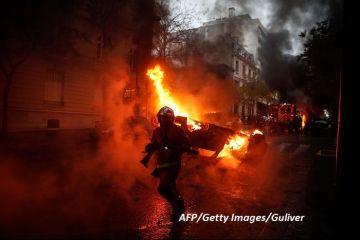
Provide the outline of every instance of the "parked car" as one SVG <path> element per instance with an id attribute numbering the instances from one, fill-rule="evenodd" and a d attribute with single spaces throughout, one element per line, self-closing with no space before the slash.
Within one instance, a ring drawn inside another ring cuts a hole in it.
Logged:
<path id="1" fill-rule="evenodd" d="M 331 121 L 333 120 L 327 119 L 318 118 L 313 120 L 308 124 L 307 129 L 307 134 L 317 137 L 332 137 L 336 136 L 336 130 L 337 126 L 336 121 Z"/>

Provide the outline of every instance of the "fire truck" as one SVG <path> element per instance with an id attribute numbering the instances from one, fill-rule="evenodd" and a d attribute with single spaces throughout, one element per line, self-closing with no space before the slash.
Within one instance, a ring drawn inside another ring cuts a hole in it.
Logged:
<path id="1" fill-rule="evenodd" d="M 295 134 L 299 134 L 302 131 L 303 127 L 303 121 L 304 111 L 296 106 L 295 104 L 289 103 L 282 103 L 280 104 L 275 104 L 271 105 L 271 116 L 273 120 L 271 128 L 272 127 L 275 131 L 282 132 L 286 132 Z"/>

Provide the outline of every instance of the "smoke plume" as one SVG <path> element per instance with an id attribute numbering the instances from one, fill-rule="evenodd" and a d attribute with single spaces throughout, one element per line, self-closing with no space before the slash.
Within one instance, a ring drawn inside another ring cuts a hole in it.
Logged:
<path id="1" fill-rule="evenodd" d="M 262 0 L 251 1 L 243 0 L 236 0 L 226 1 L 218 0 L 215 4 L 212 14 L 215 15 L 226 12 L 229 7 L 235 7 L 237 14 L 243 14 L 248 13 L 253 18 L 258 18 L 265 26 L 267 30 L 267 37 L 258 50 L 262 65 L 262 76 L 271 89 L 279 91 L 282 100 L 290 100 L 294 101 L 299 100 L 293 98 L 295 94 L 288 94 L 296 91 L 302 91 L 307 81 L 304 70 L 292 55 L 301 53 L 303 48 L 301 40 L 298 35 L 305 30 L 309 30 L 318 22 L 339 15 L 342 9 L 342 1 L 334 0 L 327 0 L 305 1 L 297 0 L 293 1 L 279 0 L 272 0 L 268 1 Z"/>

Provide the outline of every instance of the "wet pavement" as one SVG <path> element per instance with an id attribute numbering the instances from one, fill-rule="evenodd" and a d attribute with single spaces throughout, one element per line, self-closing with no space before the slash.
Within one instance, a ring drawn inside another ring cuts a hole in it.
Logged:
<path id="1" fill-rule="evenodd" d="M 269 147 L 264 159 L 257 163 L 242 163 L 237 168 L 231 169 L 225 168 L 217 164 L 213 159 L 203 158 L 185 158 L 181 176 L 178 186 L 187 201 L 187 212 L 192 213 L 204 213 L 229 215 L 233 214 L 240 215 L 267 215 L 271 212 L 282 214 L 289 213 L 293 215 L 305 215 L 309 212 L 306 199 L 311 170 L 314 165 L 315 156 L 319 149 L 333 147 L 333 142 L 326 139 L 314 139 L 301 136 L 288 136 L 284 137 L 274 137 L 268 139 Z M 268 223 L 260 222 L 251 223 L 247 222 L 230 222 L 225 223 L 200 221 L 199 223 L 189 222 L 178 226 L 169 224 L 167 218 L 162 216 L 155 222 L 150 221 L 146 228 L 141 228 L 142 237 L 150 239 L 154 238 L 159 239 L 176 236 L 180 238 L 225 239 L 274 238 L 311 237 L 311 233 L 306 229 L 311 222 L 272 222 Z M 153 205 L 163 209 L 165 205 L 155 197 Z M 163 210 L 162 214 L 169 214 Z"/>
<path id="2" fill-rule="evenodd" d="M 314 198 L 320 196 L 316 188 L 318 180 L 313 175 L 318 175 L 322 168 L 315 170 L 318 159 L 316 155 L 320 149 L 334 149 L 334 139 L 313 138 L 302 136 L 278 136 L 266 138 L 269 146 L 262 160 L 248 163 L 240 163 L 236 168 L 226 167 L 217 160 L 202 156 L 185 156 L 177 187 L 185 199 L 187 213 L 199 214 L 203 213 L 228 215 L 267 215 L 271 213 L 305 215 L 305 222 L 258 222 L 250 223 L 245 221 L 211 222 L 183 222 L 174 224 L 169 221 L 170 207 L 157 193 L 157 180 L 150 176 L 151 169 L 142 168 L 141 173 L 146 177 L 127 182 L 131 170 L 105 176 L 101 175 L 101 168 L 87 169 L 85 161 L 95 161 L 87 157 L 74 173 L 73 166 L 69 172 L 66 168 L 76 163 L 47 167 L 37 168 L 31 173 L 48 171 L 57 172 L 55 180 L 57 186 L 61 186 L 61 190 L 56 188 L 54 193 L 41 193 L 39 197 L 30 201 L 26 204 L 22 203 L 17 216 L 10 219 L 1 219 L 5 237 L 56 238 L 72 237 L 81 238 L 154 239 L 280 239 L 323 237 L 331 236 L 330 219 L 322 213 L 332 211 L 329 206 L 320 210 Z M 77 176 L 76 184 L 72 181 L 67 183 L 73 174 Z M 122 191 L 119 187 L 126 181 L 126 191 Z M 331 192 L 321 194 L 325 199 Z M 331 184 L 331 175 L 325 184 Z M 105 179 L 93 182 L 96 177 Z M 3 206 L 12 204 L 3 201 Z M 90 179 L 86 172 L 92 172 Z M 320 220 L 322 231 L 318 230 Z M 2 184 L 1 188 L 2 192 L 6 189 Z M 8 198 L 16 196 L 10 193 Z M 67 156 L 68 161 L 72 158 Z M 65 184 L 59 183 L 64 180 Z"/>

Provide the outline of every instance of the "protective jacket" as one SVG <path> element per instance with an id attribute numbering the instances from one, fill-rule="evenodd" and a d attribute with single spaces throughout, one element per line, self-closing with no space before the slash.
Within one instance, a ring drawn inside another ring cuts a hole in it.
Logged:
<path id="1" fill-rule="evenodd" d="M 154 146 L 158 151 L 157 162 L 157 167 L 159 170 L 163 169 L 180 167 L 181 163 L 181 157 L 184 151 L 190 150 L 190 142 L 187 136 L 183 130 L 175 124 L 172 124 L 168 126 L 161 126 L 155 129 L 152 137 L 151 141 Z"/>

